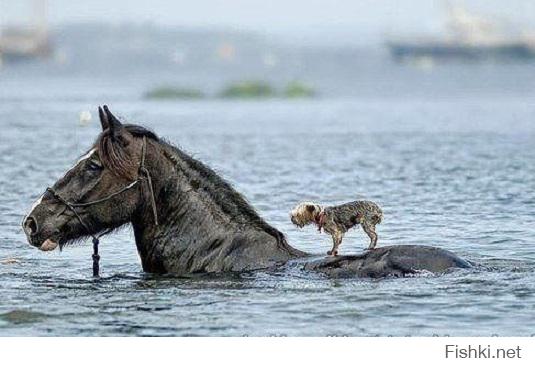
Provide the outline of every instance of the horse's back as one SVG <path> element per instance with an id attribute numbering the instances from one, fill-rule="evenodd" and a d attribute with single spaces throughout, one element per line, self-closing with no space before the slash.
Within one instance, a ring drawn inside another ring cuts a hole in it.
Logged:
<path id="1" fill-rule="evenodd" d="M 467 268 L 471 266 L 470 263 L 449 251 L 439 248 L 430 246 L 426 246 L 404 245 L 406 246 L 392 246 L 380 247 L 362 254 L 354 255 L 348 255 L 324 258 L 311 261 L 305 264 L 305 269 L 310 270 L 319 271 L 330 276 L 345 277 L 373 277 L 404 276 L 420 272 L 442 273 L 453 268 Z"/>

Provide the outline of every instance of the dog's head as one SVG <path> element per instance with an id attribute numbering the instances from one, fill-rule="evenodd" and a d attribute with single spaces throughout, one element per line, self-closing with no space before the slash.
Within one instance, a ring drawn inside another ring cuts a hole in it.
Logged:
<path id="1" fill-rule="evenodd" d="M 293 224 L 294 224 L 300 228 L 304 227 L 306 225 L 314 222 L 316 217 L 319 215 L 322 209 L 321 206 L 312 202 L 302 202 L 295 206 L 290 213 L 290 218 Z"/>

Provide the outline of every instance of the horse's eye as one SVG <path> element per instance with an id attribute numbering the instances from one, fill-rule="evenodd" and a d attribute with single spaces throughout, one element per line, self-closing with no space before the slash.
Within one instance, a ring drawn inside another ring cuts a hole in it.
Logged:
<path id="1" fill-rule="evenodd" d="M 96 171 L 101 169 L 102 167 L 100 164 L 100 162 L 94 160 L 90 160 L 88 164 L 88 168 L 93 171 Z"/>

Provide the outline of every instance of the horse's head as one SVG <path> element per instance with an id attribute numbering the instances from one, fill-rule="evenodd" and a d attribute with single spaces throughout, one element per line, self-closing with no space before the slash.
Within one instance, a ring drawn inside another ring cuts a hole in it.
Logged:
<path id="1" fill-rule="evenodd" d="M 30 244 L 43 250 L 52 250 L 67 243 L 119 227 L 129 222 L 139 204 L 142 195 L 140 176 L 141 159 L 144 159 L 145 140 L 139 132 L 140 128 L 129 125 L 123 125 L 104 105 L 104 109 L 99 108 L 99 115 L 103 130 L 90 150 L 50 188 L 38 200 L 24 219 L 22 224 L 25 233 Z"/>

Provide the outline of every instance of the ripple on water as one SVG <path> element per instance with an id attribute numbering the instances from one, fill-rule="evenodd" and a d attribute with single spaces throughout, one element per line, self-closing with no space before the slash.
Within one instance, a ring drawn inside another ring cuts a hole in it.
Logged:
<path id="1" fill-rule="evenodd" d="M 46 314 L 22 309 L 16 309 L 0 314 L 0 321 L 6 324 L 18 325 L 21 324 L 29 324 L 43 321 L 47 316 Z"/>

